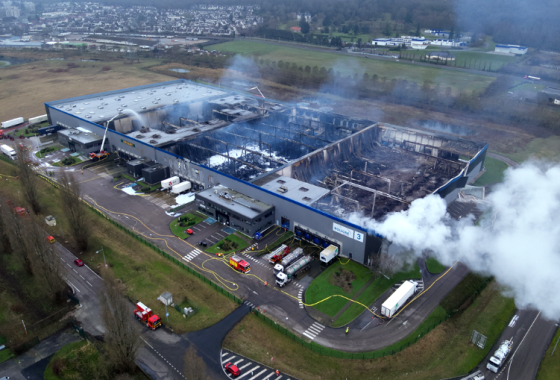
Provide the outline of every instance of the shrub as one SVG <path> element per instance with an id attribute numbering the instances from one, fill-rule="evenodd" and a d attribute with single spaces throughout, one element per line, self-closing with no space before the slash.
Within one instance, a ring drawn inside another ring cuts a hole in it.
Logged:
<path id="1" fill-rule="evenodd" d="M 102 69 L 102 71 L 107 71 L 111 70 L 111 67 L 109 66 L 103 66 Z"/>

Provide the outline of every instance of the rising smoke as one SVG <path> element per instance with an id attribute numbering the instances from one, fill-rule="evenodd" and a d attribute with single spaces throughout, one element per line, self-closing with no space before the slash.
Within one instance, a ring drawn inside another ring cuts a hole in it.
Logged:
<path id="1" fill-rule="evenodd" d="M 365 220 L 354 215 L 351 220 L 377 232 L 405 250 L 412 251 L 420 257 L 426 250 L 444 264 L 451 265 L 456 261 L 464 263 L 473 271 L 494 276 L 498 282 L 506 288 L 506 294 L 514 297 L 518 308 L 533 307 L 542 311 L 543 315 L 551 319 L 557 319 L 560 314 L 560 283 L 559 279 L 560 267 L 560 167 L 534 161 L 506 171 L 504 183 L 496 186 L 487 198 L 488 207 L 479 225 L 474 225 L 471 217 L 456 221 L 447 214 L 445 201 L 436 194 L 414 201 L 407 211 L 391 213 L 382 221 Z"/>

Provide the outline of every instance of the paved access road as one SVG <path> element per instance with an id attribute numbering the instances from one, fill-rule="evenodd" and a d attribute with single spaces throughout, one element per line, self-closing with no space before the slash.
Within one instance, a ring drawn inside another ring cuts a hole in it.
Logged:
<path id="1" fill-rule="evenodd" d="M 491 349 L 489 354 L 477 368 L 484 375 L 487 380 L 499 379 L 508 380 L 523 380 L 536 379 L 540 363 L 556 331 L 557 326 L 556 322 L 548 320 L 542 317 L 541 313 L 535 310 L 516 310 L 515 314 L 509 324 L 504 330 L 498 340 Z M 489 359 L 504 340 L 508 340 L 513 338 L 514 342 L 512 352 L 507 361 L 496 375 L 485 368 Z"/>

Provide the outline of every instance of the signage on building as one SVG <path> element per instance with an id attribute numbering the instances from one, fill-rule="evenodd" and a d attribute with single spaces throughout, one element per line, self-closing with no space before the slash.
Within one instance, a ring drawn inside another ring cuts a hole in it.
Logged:
<path id="1" fill-rule="evenodd" d="M 333 231 L 343 235 L 351 239 L 355 238 L 354 237 L 354 231 L 342 225 L 336 224 L 338 223 L 333 223 Z"/>
<path id="2" fill-rule="evenodd" d="M 363 243 L 365 238 L 365 233 L 364 233 L 360 231 L 355 231 L 344 226 L 336 223 L 333 223 L 333 231 L 343 235 L 351 239 L 354 239 L 358 241 Z"/>
<path id="3" fill-rule="evenodd" d="M 122 139 L 121 138 L 121 142 L 132 147 L 135 147 L 135 144 L 129 142 Z"/>

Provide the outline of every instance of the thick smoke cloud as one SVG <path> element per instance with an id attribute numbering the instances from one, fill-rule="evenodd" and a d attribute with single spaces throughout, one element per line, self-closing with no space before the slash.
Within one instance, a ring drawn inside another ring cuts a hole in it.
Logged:
<path id="1" fill-rule="evenodd" d="M 560 314 L 560 204 L 560 167 L 540 162 L 529 162 L 516 169 L 507 169 L 503 183 L 495 187 L 493 192 L 487 197 L 488 207 L 478 226 L 474 225 L 469 217 L 456 222 L 447 214 L 445 201 L 438 196 L 433 195 L 414 201 L 407 211 L 389 214 L 383 221 L 367 221 L 354 215 L 351 221 L 364 225 L 382 235 L 394 243 L 419 255 L 428 250 L 443 264 L 450 265 L 457 261 L 464 263 L 473 271 L 494 276 L 498 282 L 505 287 L 507 295 L 514 296 L 518 308 L 533 307 L 539 309 L 548 318 L 557 319 Z"/>

